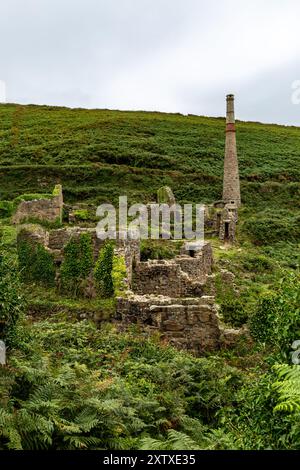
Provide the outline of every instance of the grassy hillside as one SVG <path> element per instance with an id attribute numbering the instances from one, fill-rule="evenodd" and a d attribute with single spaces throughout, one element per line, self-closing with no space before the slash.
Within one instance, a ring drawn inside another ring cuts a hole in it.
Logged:
<path id="1" fill-rule="evenodd" d="M 55 183 L 60 182 L 64 185 L 66 202 L 83 201 L 95 203 L 116 200 L 119 194 L 127 194 L 131 201 L 154 199 L 158 187 L 164 184 L 171 185 L 179 201 L 199 201 L 210 202 L 221 197 L 222 187 L 222 170 L 224 151 L 224 119 L 156 113 L 74 109 L 40 106 L 22 106 L 9 104 L 0 106 L 0 199 L 10 199 L 24 192 L 49 191 Z M 292 209 L 300 206 L 300 128 L 237 122 L 239 160 L 242 183 L 243 200 L 246 205 L 264 208 L 269 205 Z"/>

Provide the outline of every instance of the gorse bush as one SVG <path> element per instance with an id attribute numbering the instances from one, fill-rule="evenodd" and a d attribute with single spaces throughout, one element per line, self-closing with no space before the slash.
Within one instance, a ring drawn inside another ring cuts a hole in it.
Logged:
<path id="1" fill-rule="evenodd" d="M 99 253 L 99 256 L 94 269 L 94 277 L 96 289 L 98 293 L 101 297 L 108 298 L 113 296 L 114 292 L 114 287 L 112 274 L 113 272 L 114 248 L 113 243 L 106 243 Z"/>

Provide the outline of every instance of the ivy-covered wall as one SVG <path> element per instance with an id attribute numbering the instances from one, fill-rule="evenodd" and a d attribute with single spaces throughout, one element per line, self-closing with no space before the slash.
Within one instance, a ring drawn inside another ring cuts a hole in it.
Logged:
<path id="1" fill-rule="evenodd" d="M 73 238 L 68 242 L 64 249 L 64 259 L 60 271 L 60 286 L 62 290 L 69 293 L 74 296 L 84 294 L 85 288 L 87 287 L 88 279 L 91 274 L 93 263 L 93 251 L 91 234 L 84 233 L 80 235 L 79 239 Z"/>
<path id="2" fill-rule="evenodd" d="M 102 249 L 99 254 L 99 256 L 95 266 L 94 273 L 95 285 L 97 292 L 101 297 L 108 298 L 113 296 L 114 292 L 114 287 L 112 273 L 113 269 L 114 249 L 112 243 L 107 243 Z"/>
<path id="3" fill-rule="evenodd" d="M 58 231 L 48 232 L 39 225 L 29 225 L 23 227 L 19 233 L 17 239 L 19 266 L 21 278 L 26 283 L 34 283 L 50 287 L 57 287 L 58 291 L 69 297 L 110 298 L 116 295 L 120 295 L 128 288 L 128 275 L 126 266 L 125 255 L 121 253 L 115 254 L 115 245 L 111 241 L 101 245 L 97 249 L 93 232 L 76 231 L 66 239 L 61 250 L 55 249 L 50 244 L 51 234 Z"/>
<path id="4" fill-rule="evenodd" d="M 17 247 L 18 253 L 19 267 L 21 278 L 24 282 L 29 283 L 34 282 L 46 286 L 53 287 L 55 283 L 56 270 L 53 256 L 42 244 L 29 240 L 25 238 L 19 237 Z"/>

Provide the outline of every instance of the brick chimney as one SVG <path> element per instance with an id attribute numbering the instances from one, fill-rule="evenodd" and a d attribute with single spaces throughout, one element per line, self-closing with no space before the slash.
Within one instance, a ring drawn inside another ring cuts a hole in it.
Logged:
<path id="1" fill-rule="evenodd" d="M 239 207 L 241 204 L 240 185 L 238 163 L 236 141 L 235 121 L 234 104 L 234 95 L 227 95 L 227 103 L 226 126 L 226 138 L 225 153 L 224 168 L 223 191 L 223 201 L 227 203 L 234 202 Z"/>

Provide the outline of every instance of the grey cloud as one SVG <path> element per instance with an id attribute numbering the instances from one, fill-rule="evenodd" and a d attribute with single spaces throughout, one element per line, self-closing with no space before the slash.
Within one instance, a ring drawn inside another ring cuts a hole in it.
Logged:
<path id="1" fill-rule="evenodd" d="M 300 78 L 297 56 L 300 41 L 295 43 L 293 17 L 300 11 L 298 0 L 267 0 L 263 3 L 255 0 L 247 8 L 238 0 L 112 0 L 2 0 L 0 14 L 0 79 L 5 80 L 7 87 L 7 100 L 13 102 L 124 109 L 146 109 L 212 115 L 224 115 L 224 95 L 228 92 L 236 92 L 238 117 L 242 119 L 284 123 L 299 124 L 300 106 L 291 105 L 291 82 Z M 278 28 L 292 35 L 273 46 Z M 264 39 L 264 23 L 260 21 L 266 19 L 267 35 Z M 283 49 L 276 54 L 276 48 L 283 42 Z M 260 31 L 257 35 L 255 20 Z M 258 15 L 255 4 L 260 6 Z"/>

